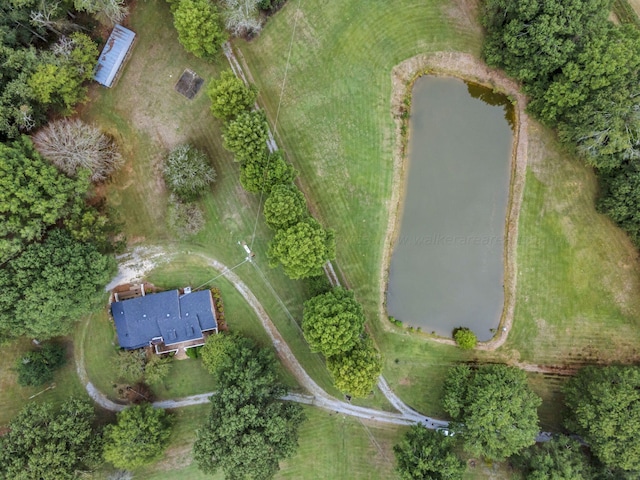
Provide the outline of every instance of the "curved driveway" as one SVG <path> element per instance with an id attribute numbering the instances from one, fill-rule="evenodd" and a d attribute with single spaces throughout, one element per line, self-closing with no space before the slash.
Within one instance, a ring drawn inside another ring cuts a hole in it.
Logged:
<path id="1" fill-rule="evenodd" d="M 256 297 L 235 273 L 223 264 L 213 258 L 200 254 L 195 254 L 204 260 L 206 264 L 219 271 L 237 290 L 254 310 L 270 338 L 280 359 L 293 374 L 300 385 L 309 393 L 305 394 L 290 393 L 282 399 L 316 406 L 327 410 L 364 419 L 400 425 L 407 425 L 421 423 L 430 428 L 446 427 L 448 422 L 424 416 L 409 407 L 395 395 L 382 376 L 378 379 L 378 387 L 397 412 L 389 412 L 353 405 L 330 396 L 309 376 L 300 364 Z M 132 282 L 141 278 L 159 262 L 168 260 L 172 257 L 159 247 L 143 248 L 138 247 L 129 253 L 119 257 L 120 265 L 118 275 L 106 288 L 110 289 L 117 284 Z M 111 401 L 90 382 L 84 364 L 84 349 L 81 345 L 76 356 L 76 370 L 90 397 L 103 408 L 113 411 L 122 411 L 127 406 Z M 182 398 L 154 402 L 155 407 L 171 409 L 207 403 L 215 391 Z M 85 325 L 82 337 L 84 342 L 87 326 Z"/>
<path id="2" fill-rule="evenodd" d="M 218 261 L 202 254 L 195 254 L 204 260 L 208 265 L 217 270 L 230 281 L 247 302 L 254 310 L 270 338 L 281 360 L 309 394 L 290 393 L 282 399 L 315 406 L 337 413 L 380 422 L 399 425 L 408 425 L 420 423 L 429 428 L 435 429 L 448 427 L 448 422 L 423 415 L 409 407 L 396 396 L 382 376 L 378 379 L 378 387 L 397 412 L 389 412 L 353 405 L 330 396 L 310 377 L 302 367 L 256 297 L 233 271 Z M 118 257 L 120 262 L 118 274 L 106 288 L 110 289 L 117 284 L 131 282 L 141 278 L 159 263 L 169 261 L 173 258 L 160 247 L 138 248 L 129 253 Z M 75 351 L 76 370 L 90 397 L 103 408 L 112 411 L 121 411 L 127 406 L 110 400 L 89 381 L 84 362 L 84 342 L 88 325 L 88 321 L 83 328 L 80 347 Z M 215 391 L 176 399 L 153 402 L 154 407 L 171 409 L 207 403 Z M 540 432 L 535 441 L 542 442 L 550 440 L 553 435 L 549 432 Z"/>

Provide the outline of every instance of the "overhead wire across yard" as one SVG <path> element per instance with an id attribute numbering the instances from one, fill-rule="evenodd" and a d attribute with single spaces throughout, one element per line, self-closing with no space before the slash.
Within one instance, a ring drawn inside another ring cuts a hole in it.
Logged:
<path id="1" fill-rule="evenodd" d="M 292 48 L 294 41 L 299 15 L 301 0 L 298 0 L 294 23 L 289 47 L 281 89 L 274 124 L 274 129 L 271 141 L 267 144 L 271 153 L 279 150 L 275 141 L 275 136 L 277 135 L 279 115 L 281 108 L 282 100 L 286 84 L 287 76 L 290 64 Z M 269 155 L 263 176 L 259 204 L 250 244 L 250 248 L 252 248 L 255 238 L 258 223 L 263 201 L 265 181 L 271 159 Z"/>

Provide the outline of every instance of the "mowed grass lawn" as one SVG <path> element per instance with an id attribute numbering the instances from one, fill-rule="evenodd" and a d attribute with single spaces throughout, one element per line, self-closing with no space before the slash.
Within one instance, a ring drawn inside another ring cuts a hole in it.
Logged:
<path id="1" fill-rule="evenodd" d="M 28 339 L 17 339 L 2 345 L 3 359 L 0 363 L 0 426 L 6 425 L 28 402 L 52 402 L 56 404 L 62 403 L 72 395 L 81 398 L 89 398 L 75 373 L 73 344 L 69 337 L 54 339 L 58 343 L 64 344 L 66 348 L 66 363 L 55 372 L 53 381 L 38 387 L 22 387 L 17 384 L 17 374 L 15 370 L 16 362 L 29 351 L 38 348 Z"/>
<path id="2" fill-rule="evenodd" d="M 299 447 L 295 456 L 281 463 L 281 470 L 274 478 L 279 479 L 390 479 L 397 478 L 394 472 L 395 459 L 392 448 L 405 432 L 405 428 L 363 422 L 358 419 L 335 414 L 311 407 L 303 407 L 308 420 L 300 427 L 299 438 Z M 206 475 L 198 469 L 192 458 L 191 449 L 196 436 L 195 431 L 201 427 L 211 410 L 211 404 L 180 409 L 174 412 L 174 427 L 171 444 L 161 460 L 152 466 L 134 472 L 137 478 L 152 480 L 204 479 L 221 480 L 225 477 L 220 472 L 215 475 Z M 107 473 L 106 469 L 97 477 L 106 478 Z"/>
<path id="3" fill-rule="evenodd" d="M 636 253 L 624 235 L 593 208 L 598 184 L 591 170 L 561 149 L 550 132 L 531 121 L 528 172 L 521 217 L 517 257 L 519 273 L 514 327 L 505 346 L 493 353 L 464 353 L 381 323 L 378 313 L 381 303 L 379 281 L 384 237 L 391 206 L 393 126 L 390 110 L 391 68 L 415 54 L 454 49 L 479 55 L 482 38 L 471 2 L 412 1 L 374 2 L 353 0 L 327 4 L 318 0 L 290 1 L 253 42 L 235 42 L 262 93 L 261 98 L 273 123 L 277 119 L 278 136 L 289 158 L 301 172 L 301 184 L 323 222 L 337 231 L 337 264 L 368 313 L 370 327 L 385 356 L 384 374 L 403 399 L 426 414 L 443 415 L 440 399 L 442 382 L 449 366 L 462 361 L 504 361 L 575 367 L 592 362 L 631 362 L 637 360 L 640 337 L 640 270 Z M 558 427 L 559 377 L 532 374 L 532 386 L 546 399 L 541 411 L 546 428 Z"/>
<path id="4" fill-rule="evenodd" d="M 245 192 L 238 181 L 239 171 L 230 154 L 222 148 L 222 126 L 210 113 L 206 89 L 209 81 L 229 65 L 222 54 L 212 61 L 201 60 L 185 52 L 177 39 L 168 4 L 161 0 L 150 0 L 137 3 L 129 18 L 129 27 L 137 33 L 137 42 L 117 84 L 111 90 L 94 85 L 90 92 L 91 101 L 81 111 L 82 118 L 98 124 L 115 135 L 124 149 L 126 163 L 105 188 L 107 202 L 122 223 L 129 246 L 160 245 L 168 251 L 194 256 L 193 267 L 207 263 L 196 255 L 203 254 L 221 261 L 229 267 L 236 266 L 245 259 L 246 254 L 239 241 L 249 242 L 256 254 L 254 264 L 241 265 L 235 271 L 258 298 L 305 368 L 324 389 L 338 396 L 321 357 L 310 352 L 298 325 L 302 312 L 302 304 L 307 297 L 303 283 L 290 280 L 278 269 L 269 269 L 266 257 L 267 246 L 272 234 L 258 214 L 259 197 Z M 179 144 L 188 142 L 207 152 L 218 177 L 210 192 L 199 202 L 205 213 L 206 225 L 202 232 L 189 239 L 180 239 L 168 230 L 166 220 L 168 194 L 162 178 L 162 162 L 169 150 Z M 173 87 L 185 68 L 190 68 L 206 80 L 199 94 L 191 101 L 176 92 Z M 364 403 L 390 408 L 381 398 L 374 398 Z M 236 327 L 231 320 L 228 327 L 232 330 Z"/>

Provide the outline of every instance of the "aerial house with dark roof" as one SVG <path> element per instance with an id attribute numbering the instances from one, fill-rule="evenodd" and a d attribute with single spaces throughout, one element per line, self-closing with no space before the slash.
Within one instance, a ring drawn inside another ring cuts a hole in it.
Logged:
<path id="1" fill-rule="evenodd" d="M 207 290 L 192 292 L 187 287 L 182 294 L 175 290 L 142 296 L 112 303 L 111 312 L 115 323 L 120 347 L 131 350 L 154 345 L 156 353 L 168 353 L 203 345 L 207 336 L 218 331 L 215 309 L 211 291 Z"/>

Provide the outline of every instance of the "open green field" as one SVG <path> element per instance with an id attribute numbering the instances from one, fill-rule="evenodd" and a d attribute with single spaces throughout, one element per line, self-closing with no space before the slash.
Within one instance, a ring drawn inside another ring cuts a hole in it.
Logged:
<path id="1" fill-rule="evenodd" d="M 299 447 L 296 456 L 280 464 L 281 470 L 275 479 L 390 479 L 398 478 L 394 471 L 395 457 L 392 449 L 407 428 L 372 423 L 310 407 L 304 407 L 307 420 L 302 426 L 299 433 Z M 174 410 L 174 429 L 172 433 L 172 442 L 162 460 L 151 466 L 135 471 L 136 477 L 152 480 L 179 480 L 187 478 L 191 480 L 222 480 L 224 475 L 204 475 L 193 462 L 191 452 L 196 430 L 210 411 L 210 404 Z M 476 459 L 475 466 L 468 469 L 464 480 L 481 479 L 492 479 L 499 480 L 514 479 L 514 473 L 506 464 L 494 463 L 490 465 Z M 96 477 L 105 479 L 106 469 Z"/>
<path id="2" fill-rule="evenodd" d="M 331 389 L 331 381 L 321 358 L 310 353 L 294 319 L 300 317 L 305 296 L 303 284 L 287 279 L 281 271 L 268 269 L 265 252 L 271 233 L 261 220 L 256 225 L 259 197 L 245 193 L 238 182 L 238 167 L 221 145 L 221 126 L 209 112 L 209 101 L 205 93 L 207 82 L 227 66 L 223 55 L 211 64 L 186 53 L 178 42 L 167 3 L 157 0 L 139 3 L 130 17 L 130 27 L 139 34 L 132 56 L 116 86 L 109 90 L 94 85 L 91 92 L 91 101 L 82 111 L 82 118 L 97 123 L 113 132 L 125 148 L 126 165 L 112 180 L 106 190 L 108 202 L 123 223 L 129 245 L 161 245 L 169 251 L 204 253 L 232 267 L 243 261 L 246 254 L 237 241 L 250 241 L 255 227 L 256 268 L 247 263 L 235 271 L 257 296 L 309 373 L 326 389 Z M 207 152 L 219 176 L 211 191 L 201 201 L 207 221 L 205 229 L 196 236 L 187 240 L 175 239 L 166 229 L 166 210 L 167 194 L 161 174 L 162 161 L 170 148 L 188 141 Z M 185 68 L 190 68 L 206 80 L 199 94 L 191 101 L 174 91 L 174 85 Z M 272 294 L 271 285 L 278 293 L 278 299 Z"/>
<path id="3" fill-rule="evenodd" d="M 623 234 L 593 208 L 597 187 L 594 174 L 579 161 L 562 151 L 550 132 L 531 122 L 529 132 L 529 170 L 521 216 L 517 258 L 519 274 L 514 327 L 505 346 L 495 352 L 468 354 L 383 324 L 377 312 L 384 299 L 380 297 L 380 265 L 390 206 L 394 133 L 390 106 L 392 66 L 416 54 L 453 49 L 478 54 L 483 37 L 475 21 L 474 2 L 409 1 L 383 2 L 348 1 L 332 4 L 314 0 L 288 3 L 253 42 L 236 42 L 258 87 L 272 123 L 277 119 L 278 137 L 289 158 L 301 172 L 301 184 L 322 220 L 337 231 L 338 266 L 369 314 L 369 326 L 385 356 L 384 375 L 404 400 L 425 413 L 442 415 L 439 400 L 442 380 L 448 367 L 460 361 L 506 361 L 574 368 L 590 362 L 632 362 L 638 359 L 640 334 L 640 268 L 635 251 Z M 532 386 L 547 400 L 540 411 L 547 428 L 558 427 L 557 405 L 562 377 L 532 374 Z"/>
<path id="4" fill-rule="evenodd" d="M 281 471 L 276 475 L 275 479 L 357 479 L 396 478 L 393 470 L 395 461 L 392 447 L 404 432 L 403 428 L 367 423 L 351 417 L 346 417 L 310 407 L 304 407 L 308 419 L 300 429 L 299 448 L 295 456 L 281 464 Z M 136 477 L 152 480 L 187 479 L 191 480 L 210 479 L 220 480 L 224 478 L 222 474 L 212 475 L 203 475 L 192 462 L 191 448 L 195 438 L 195 432 L 209 413 L 211 405 L 205 405 L 181 409 L 175 412 L 175 426 L 172 435 L 172 443 L 162 460 L 153 466 L 136 471 Z"/>
<path id="5" fill-rule="evenodd" d="M 638 256 L 624 235 L 592 207 L 597 188 L 592 172 L 559 148 L 552 135 L 532 121 L 529 130 L 529 163 L 518 245 L 518 289 L 514 327 L 505 346 L 495 352 L 463 352 L 379 321 L 382 249 L 390 210 L 394 126 L 390 111 L 391 68 L 417 53 L 453 50 L 479 54 L 482 37 L 475 20 L 475 2 L 460 0 L 346 0 L 335 2 L 289 0 L 256 40 L 235 42 L 261 92 L 260 98 L 289 160 L 301 171 L 300 182 L 316 215 L 337 233 L 338 251 L 337 266 L 367 311 L 369 327 L 384 355 L 384 375 L 404 401 L 428 415 L 443 416 L 440 400 L 442 381 L 449 366 L 465 361 L 504 361 L 574 368 L 590 362 L 636 362 L 640 337 L 640 268 Z M 130 246 L 158 246 L 181 254 L 152 272 L 147 280 L 166 288 L 204 282 L 218 274 L 207 266 L 201 255 L 211 256 L 233 268 L 245 259 L 238 241 L 248 241 L 256 253 L 256 266 L 247 263 L 234 270 L 259 299 L 305 369 L 329 393 L 338 396 L 320 356 L 309 352 L 298 325 L 306 293 L 303 282 L 289 281 L 280 270 L 268 269 L 265 253 L 271 233 L 258 216 L 259 198 L 243 191 L 238 181 L 238 167 L 221 145 L 221 125 L 210 115 L 205 91 L 208 80 L 227 67 L 223 56 L 211 64 L 185 53 L 177 40 L 166 1 L 148 0 L 136 4 L 128 23 L 139 37 L 119 83 L 109 90 L 94 86 L 80 116 L 112 132 L 122 144 L 127 164 L 104 189 L 109 205 L 118 213 Z M 393 478 L 392 448 L 403 429 L 362 424 L 359 420 L 306 407 L 309 420 L 302 429 L 298 455 L 284 464 L 278 478 Z M 204 230 L 189 240 L 174 238 L 166 228 L 167 193 L 161 175 L 161 161 L 171 147 L 187 141 L 206 151 L 218 173 L 218 180 L 201 202 L 208 221 Z M 90 378 L 104 393 L 113 394 L 114 331 L 104 310 L 79 324 L 74 339 L 81 339 Z M 199 406 L 177 411 L 173 441 L 165 459 L 137 474 L 142 478 L 205 478 L 190 462 L 190 444 L 209 407 Z M 198 361 L 175 362 L 170 379 L 156 389 L 161 399 L 203 392 L 216 387 Z M 266 344 L 267 340 L 251 309 L 225 280 L 214 281 L 222 289 L 228 325 Z M 531 386 L 546 400 L 540 410 L 543 429 L 558 429 L 561 375 L 530 374 Z M 37 389 L 18 389 L 8 361 L 0 367 L 0 424 L 7 422 Z M 60 401 L 72 393 L 84 395 L 71 361 L 56 376 L 56 387 L 35 398 Z M 202 91 L 191 102 L 172 89 L 184 68 L 191 68 L 206 80 Z M 470 468 L 467 478 L 513 478 L 505 466 Z M 12 342 L 4 350 L 13 359 L 29 347 L 27 342 Z M 378 392 L 360 404 L 389 408 Z M 294 389 L 292 376 L 283 372 L 283 380 Z"/>

